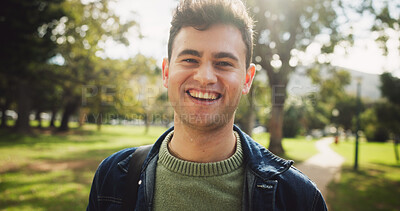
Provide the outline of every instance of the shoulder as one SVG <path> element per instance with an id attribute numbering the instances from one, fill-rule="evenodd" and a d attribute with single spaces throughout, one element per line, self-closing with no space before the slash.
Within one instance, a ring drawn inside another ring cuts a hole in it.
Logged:
<path id="1" fill-rule="evenodd" d="M 100 163 L 96 173 L 97 174 L 103 175 L 112 170 L 118 168 L 118 169 L 124 171 L 126 174 L 127 170 L 126 168 L 129 162 L 130 158 L 132 154 L 137 148 L 136 147 L 134 148 L 127 148 L 114 153 L 106 158 Z"/>
<path id="2" fill-rule="evenodd" d="M 278 180 L 279 185 L 277 191 L 278 196 L 282 196 L 280 200 L 286 201 L 286 199 L 290 199 L 290 200 L 295 207 L 307 207 L 307 210 L 327 210 L 325 202 L 321 193 L 314 182 L 309 179 L 306 175 L 301 172 L 295 167 L 291 166 L 288 170 L 276 176 L 275 179 Z"/>
<path id="3" fill-rule="evenodd" d="M 107 192 L 111 189 L 110 187 L 116 184 L 121 182 L 120 179 L 127 175 L 127 171 L 131 155 L 137 148 L 128 148 L 119 151 L 111 155 L 103 160 L 98 167 L 95 174 L 93 184 L 96 188 L 99 193 Z"/>
<path id="4" fill-rule="evenodd" d="M 122 197 L 123 191 L 117 191 L 124 189 L 125 185 L 124 179 L 127 175 L 123 169 L 121 164 L 125 162 L 128 164 L 132 153 L 134 152 L 136 148 L 128 148 L 119 151 L 111 155 L 102 161 L 96 171 L 94 176 L 89 198 L 88 210 L 99 210 L 99 207 L 113 206 L 113 205 L 122 203 Z"/>
<path id="5" fill-rule="evenodd" d="M 279 175 L 279 179 L 283 181 L 282 182 L 289 184 L 297 184 L 294 186 L 299 186 L 303 189 L 306 189 L 311 190 L 309 189 L 317 190 L 316 184 L 312 181 L 304 174 L 299 170 L 293 166 L 291 166 L 288 170 Z"/>

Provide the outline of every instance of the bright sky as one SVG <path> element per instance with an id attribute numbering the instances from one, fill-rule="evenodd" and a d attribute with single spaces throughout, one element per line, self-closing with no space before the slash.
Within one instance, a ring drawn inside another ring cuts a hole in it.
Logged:
<path id="1" fill-rule="evenodd" d="M 167 43 L 170 24 L 172 16 L 172 11 L 180 1 L 174 0 L 118 0 L 116 5 L 114 5 L 115 11 L 123 18 L 132 18 L 139 23 L 141 32 L 144 37 L 143 39 L 137 39 L 138 35 L 133 30 L 129 32 L 130 38 L 130 46 L 127 48 L 112 42 L 106 43 L 106 53 L 109 57 L 116 58 L 127 58 L 132 57 L 138 53 L 153 57 L 158 60 L 161 66 L 162 58 L 167 56 Z M 342 47 L 336 47 L 335 55 L 332 59 L 332 64 L 339 66 L 363 72 L 370 73 L 379 74 L 386 70 L 400 76 L 400 56 L 397 50 L 399 46 L 399 39 L 393 39 L 388 47 L 394 49 L 387 57 L 384 57 L 381 50 L 374 41 L 376 34 L 361 29 L 369 26 L 367 21 L 362 20 L 355 25 L 362 28 L 354 30 L 360 30 L 362 35 L 357 37 L 353 47 L 349 49 L 347 55 Z"/>
<path id="2" fill-rule="evenodd" d="M 126 18 L 130 18 L 139 23 L 141 35 L 145 36 L 141 39 L 138 38 L 138 34 L 133 30 L 129 32 L 130 42 L 130 46 L 127 48 L 121 45 L 117 45 L 111 42 L 109 44 L 106 48 L 107 50 L 106 54 L 110 57 L 115 58 L 128 58 L 133 57 L 138 53 L 153 57 L 161 62 L 164 57 L 167 57 L 167 43 L 169 34 L 170 22 L 172 18 L 172 11 L 177 5 L 179 1 L 175 0 L 118 0 L 115 9 L 116 13 L 121 16 L 122 19 Z"/>

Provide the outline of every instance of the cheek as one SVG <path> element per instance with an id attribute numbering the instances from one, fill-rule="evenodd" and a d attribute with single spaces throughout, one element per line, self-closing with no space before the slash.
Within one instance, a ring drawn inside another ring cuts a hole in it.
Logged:
<path id="1" fill-rule="evenodd" d="M 241 80 L 233 80 L 229 82 L 228 86 L 226 86 L 227 90 L 227 91 L 231 97 L 232 100 L 235 99 L 239 98 L 241 96 L 243 85 Z"/>
<path id="2" fill-rule="evenodd" d="M 244 76 L 235 74 L 236 75 L 230 76 L 232 77 L 227 77 L 225 78 L 226 83 L 228 86 L 232 91 L 233 92 L 241 91 L 243 87 L 244 83 Z"/>
<path id="3" fill-rule="evenodd" d="M 179 91 L 175 89 L 179 89 L 185 82 L 188 78 L 189 73 L 186 71 L 175 71 L 171 72 L 169 77 L 168 84 L 169 89 L 173 89 L 174 91 L 171 90 L 171 92 L 177 92 Z"/>

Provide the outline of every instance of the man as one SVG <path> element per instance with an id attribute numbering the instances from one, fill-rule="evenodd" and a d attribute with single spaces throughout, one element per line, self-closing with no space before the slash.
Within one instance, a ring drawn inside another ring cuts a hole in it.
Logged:
<path id="1" fill-rule="evenodd" d="M 234 125 L 234 117 L 241 95 L 249 92 L 255 73 L 255 67 L 251 62 L 253 42 L 252 21 L 248 15 L 245 7 L 240 0 L 201 0 L 187 0 L 180 3 L 173 17 L 168 46 L 168 59 L 164 59 L 162 69 L 163 82 L 168 91 L 169 100 L 174 110 L 174 127 L 166 131 L 153 146 L 144 162 L 140 178 L 136 210 L 326 210 L 326 205 L 319 190 L 307 177 L 291 166 L 293 162 L 278 158 L 253 140 Z M 127 168 L 131 155 L 137 148 L 129 148 L 116 153 L 103 161 L 97 170 L 93 183 L 89 201 L 88 210 L 119 210 L 126 190 Z"/>

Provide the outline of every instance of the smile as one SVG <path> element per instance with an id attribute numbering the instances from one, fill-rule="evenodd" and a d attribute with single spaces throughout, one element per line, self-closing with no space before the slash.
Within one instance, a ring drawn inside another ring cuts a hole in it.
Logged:
<path id="1" fill-rule="evenodd" d="M 187 94 L 193 98 L 197 99 L 198 100 L 207 101 L 211 101 L 219 99 L 222 95 L 218 93 L 212 92 L 207 92 L 196 90 L 191 89 L 191 90 L 186 91 Z"/>

